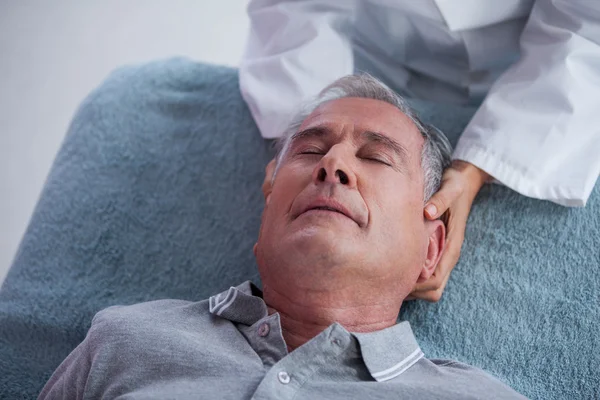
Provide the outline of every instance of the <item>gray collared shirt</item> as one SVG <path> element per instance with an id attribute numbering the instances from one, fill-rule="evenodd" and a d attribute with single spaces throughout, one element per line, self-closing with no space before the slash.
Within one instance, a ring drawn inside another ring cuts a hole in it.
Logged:
<path id="1" fill-rule="evenodd" d="M 86 338 L 60 365 L 45 386 L 39 399 L 289 399 L 481 399 L 485 398 L 510 399 L 523 397 L 509 387 L 481 370 L 458 362 L 425 358 L 414 337 L 408 322 L 401 322 L 389 328 L 370 333 L 350 333 L 336 322 L 305 344 L 288 354 L 278 313 L 270 315 L 258 289 L 248 281 L 201 302 L 161 300 L 127 306 L 112 306 L 96 314 Z"/>

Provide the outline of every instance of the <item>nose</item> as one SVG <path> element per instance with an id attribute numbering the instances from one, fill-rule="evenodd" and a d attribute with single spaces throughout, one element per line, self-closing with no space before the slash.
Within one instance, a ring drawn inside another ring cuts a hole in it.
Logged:
<path id="1" fill-rule="evenodd" d="M 334 183 L 338 183 L 352 188 L 356 186 L 356 177 L 349 165 L 350 164 L 345 162 L 345 157 L 348 157 L 341 148 L 337 148 L 334 146 L 323 156 L 313 172 L 313 183 L 318 184 L 327 182 Z"/>

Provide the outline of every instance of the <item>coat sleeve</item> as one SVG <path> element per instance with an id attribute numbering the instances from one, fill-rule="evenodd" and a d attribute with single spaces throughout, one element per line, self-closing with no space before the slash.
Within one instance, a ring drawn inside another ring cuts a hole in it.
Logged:
<path id="1" fill-rule="evenodd" d="M 348 33 L 355 6 L 354 1 L 324 0 L 251 0 L 248 6 L 250 29 L 245 52 L 241 62 L 239 72 L 241 92 L 264 138 L 275 138 L 281 136 L 289 121 L 303 102 L 317 95 L 319 91 L 336 79 L 353 72 L 352 42 Z"/>
<path id="2" fill-rule="evenodd" d="M 454 158 L 468 161 L 489 173 L 499 182 L 526 196 L 548 200 L 567 206 L 584 206 L 600 173 L 600 2 L 583 0 L 537 0 L 520 39 L 521 58 L 496 81 L 482 105 L 466 128 L 455 150 Z"/>

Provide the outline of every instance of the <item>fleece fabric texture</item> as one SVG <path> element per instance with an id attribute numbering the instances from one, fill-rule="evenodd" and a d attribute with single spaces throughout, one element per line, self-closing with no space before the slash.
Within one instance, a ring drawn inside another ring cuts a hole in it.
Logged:
<path id="1" fill-rule="evenodd" d="M 56 367 L 82 341 L 96 312 L 109 306 L 169 298 L 199 301 L 248 279 L 260 284 L 252 251 L 257 236 L 263 202 L 260 190 L 265 166 L 273 155 L 272 144 L 262 139 L 239 92 L 236 69 L 204 65 L 180 58 L 118 69 L 81 104 L 58 154 L 13 265 L 0 291 L 0 397 L 7 399 L 35 398 Z M 586 209 L 571 209 L 521 196 L 499 185 L 488 185 L 479 193 L 470 216 L 461 258 L 439 303 L 406 302 L 401 309 L 400 319 L 409 320 L 426 357 L 455 359 L 484 369 L 529 397 L 539 399 L 600 398 L 599 294 L 600 284 L 600 185 L 596 185 Z M 454 143 L 475 110 L 414 101 L 424 119 L 439 126 Z"/>

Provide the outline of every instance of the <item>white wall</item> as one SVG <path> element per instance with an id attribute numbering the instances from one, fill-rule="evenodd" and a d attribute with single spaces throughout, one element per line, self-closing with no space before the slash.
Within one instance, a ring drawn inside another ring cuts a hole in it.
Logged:
<path id="1" fill-rule="evenodd" d="M 63 0 L 41 1 L 0 1 L 0 283 L 4 279 L 26 227 L 52 162 L 78 103 L 114 68 L 123 64 L 180 55 L 214 63 L 236 66 L 242 53 L 248 24 L 245 11 L 246 0 L 121 0 L 71 1 Z"/>

